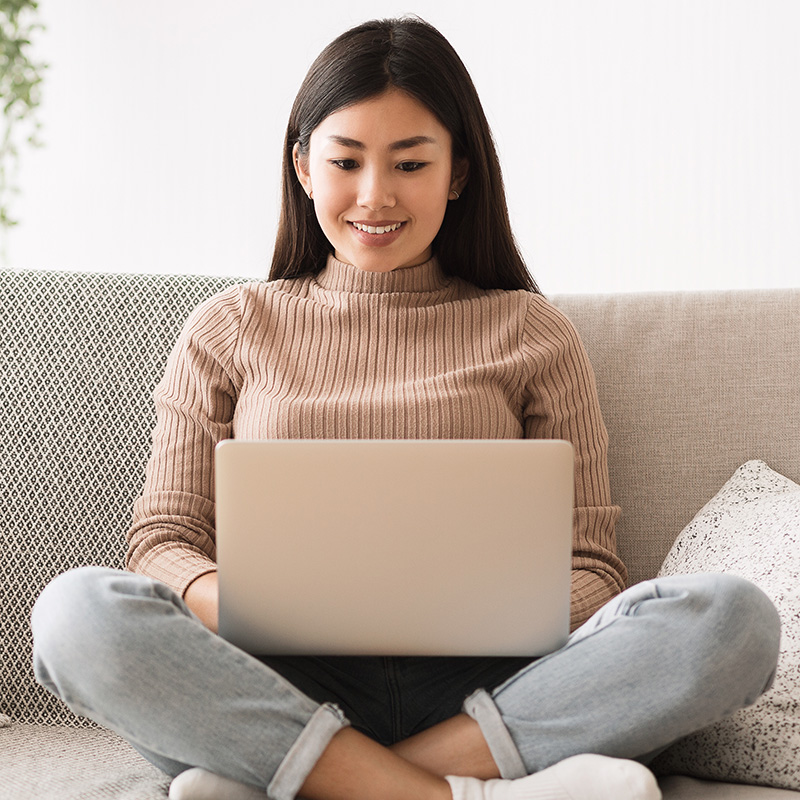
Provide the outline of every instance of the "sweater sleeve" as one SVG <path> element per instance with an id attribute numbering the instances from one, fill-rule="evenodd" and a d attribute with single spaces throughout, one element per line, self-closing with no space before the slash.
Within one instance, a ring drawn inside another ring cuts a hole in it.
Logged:
<path id="1" fill-rule="evenodd" d="M 154 391 L 156 415 L 152 452 L 147 468 L 143 493 L 134 504 L 132 525 L 127 535 L 128 547 L 126 562 L 128 569 L 160 580 L 182 595 L 193 580 L 215 569 L 216 548 L 215 541 L 213 458 L 215 445 L 221 440 L 232 436 L 232 422 L 238 391 L 238 381 L 232 365 L 241 321 L 241 286 L 234 286 L 205 302 L 190 315 L 167 362 L 164 376 Z"/>
<path id="2" fill-rule="evenodd" d="M 614 528 L 621 510 L 611 502 L 607 462 L 608 435 L 601 416 L 593 371 L 579 336 L 568 319 L 540 296 L 534 296 L 525 321 L 524 343 L 532 370 L 528 375 L 524 421 L 526 438 L 556 438 L 571 441 L 575 451 L 575 497 L 571 602 L 571 629 L 575 629 L 625 587 L 628 572 L 617 555 Z"/>

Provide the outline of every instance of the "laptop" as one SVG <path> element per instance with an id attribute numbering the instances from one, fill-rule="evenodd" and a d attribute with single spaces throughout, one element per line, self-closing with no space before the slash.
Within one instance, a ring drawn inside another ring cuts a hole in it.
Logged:
<path id="1" fill-rule="evenodd" d="M 225 440 L 217 446 L 215 459 L 217 548 L 220 635 L 247 652 L 262 655 L 540 656 L 561 647 L 568 636 L 572 539 L 574 459 L 571 443 L 555 440 Z"/>

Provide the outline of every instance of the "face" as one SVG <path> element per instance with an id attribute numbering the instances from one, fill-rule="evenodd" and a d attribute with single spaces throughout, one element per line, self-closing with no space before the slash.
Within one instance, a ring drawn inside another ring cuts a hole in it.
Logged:
<path id="1" fill-rule="evenodd" d="M 466 163 L 453 161 L 451 136 L 435 115 L 416 99 L 398 89 L 332 113 L 312 132 L 308 156 L 303 158 L 295 146 L 295 171 L 306 192 L 311 193 L 317 218 L 338 259 L 368 271 L 384 272 L 420 264 L 431 258 L 431 244 L 441 225 L 448 201 L 455 198 L 453 191 L 460 193 L 466 179 Z"/>

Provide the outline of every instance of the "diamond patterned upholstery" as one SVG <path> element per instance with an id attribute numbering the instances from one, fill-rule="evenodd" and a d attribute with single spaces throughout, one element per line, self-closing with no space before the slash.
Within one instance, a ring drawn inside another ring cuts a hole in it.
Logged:
<path id="1" fill-rule="evenodd" d="M 34 682 L 31 665 L 30 610 L 40 591 L 54 576 L 70 568 L 91 564 L 121 566 L 132 504 L 142 485 L 154 418 L 151 393 L 162 372 L 168 354 L 187 315 L 201 301 L 236 281 L 228 278 L 19 271 L 1 271 L 0 280 L 0 577 L 0 712 L 19 722 L 85 724 Z"/>

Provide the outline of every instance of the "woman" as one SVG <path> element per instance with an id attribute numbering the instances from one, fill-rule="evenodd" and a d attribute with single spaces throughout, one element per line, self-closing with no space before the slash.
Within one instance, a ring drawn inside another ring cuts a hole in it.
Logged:
<path id="1" fill-rule="evenodd" d="M 117 731 L 174 779 L 172 798 L 381 798 L 615 798 L 657 798 L 661 794 L 645 764 L 671 742 L 754 701 L 770 682 L 777 657 L 777 614 L 760 590 L 732 576 L 700 576 L 647 582 L 623 592 L 626 573 L 614 550 L 613 527 L 619 512 L 609 499 L 605 433 L 587 357 L 571 324 L 543 299 L 527 273 L 510 231 L 500 171 L 486 119 L 465 67 L 440 33 L 417 19 L 370 22 L 339 36 L 312 65 L 292 109 L 284 148 L 282 213 L 270 282 L 235 286 L 200 306 L 187 323 L 156 393 L 158 419 L 144 493 L 135 506 L 126 573 L 93 568 L 67 572 L 45 590 L 34 612 L 37 678 L 76 710 Z M 212 460 L 216 441 L 229 438 L 568 438 L 577 449 L 571 637 L 566 648 L 532 663 L 519 659 L 251 658 L 214 635 L 217 615 Z"/>

